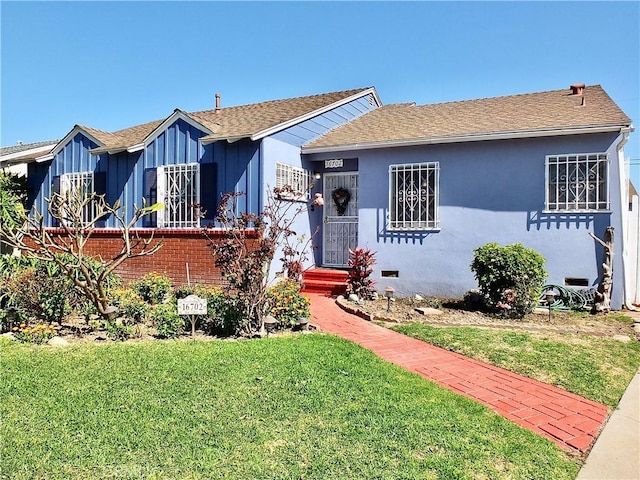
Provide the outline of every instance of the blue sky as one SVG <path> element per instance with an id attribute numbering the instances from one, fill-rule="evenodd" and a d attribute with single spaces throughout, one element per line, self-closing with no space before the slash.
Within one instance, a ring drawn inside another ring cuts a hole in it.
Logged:
<path id="1" fill-rule="evenodd" d="M 76 123 L 111 131 L 168 116 L 176 107 L 188 111 L 214 108 L 214 93 L 221 93 L 224 106 L 370 86 L 376 86 L 383 103 L 414 102 L 422 104 L 567 88 L 573 83 L 601 84 L 635 124 L 640 126 L 640 2 L 166 2 L 34 2 L 1 0 L 1 146 L 62 138 Z M 635 132 L 626 148 L 626 157 L 640 159 L 640 132 Z"/>

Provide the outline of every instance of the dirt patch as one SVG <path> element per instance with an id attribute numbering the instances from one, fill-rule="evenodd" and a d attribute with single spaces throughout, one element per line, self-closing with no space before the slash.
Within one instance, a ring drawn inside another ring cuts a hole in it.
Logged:
<path id="1" fill-rule="evenodd" d="M 549 320 L 548 310 L 530 314 L 521 319 L 505 319 L 492 316 L 480 311 L 468 309 L 461 300 L 451 299 L 437 300 L 431 299 L 399 298 L 392 302 L 389 312 L 387 298 L 365 301 L 361 306 L 342 297 L 338 297 L 337 302 L 343 309 L 371 321 L 387 324 L 419 322 L 436 326 L 467 326 L 487 328 L 509 329 L 548 334 L 569 335 L 589 335 L 603 337 L 612 337 L 616 335 L 623 335 L 640 340 L 640 335 L 634 330 L 633 320 L 622 312 L 593 315 L 587 312 L 573 313 L 553 311 Z M 425 313 L 421 313 L 416 309 L 422 309 Z"/>

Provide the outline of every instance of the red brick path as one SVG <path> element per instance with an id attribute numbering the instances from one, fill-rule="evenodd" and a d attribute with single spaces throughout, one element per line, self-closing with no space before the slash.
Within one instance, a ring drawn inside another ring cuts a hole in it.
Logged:
<path id="1" fill-rule="evenodd" d="M 332 298 L 318 294 L 307 294 L 311 300 L 311 322 L 321 330 L 352 341 L 372 351 L 382 358 L 420 375 L 448 389 L 484 404 L 500 415 L 536 433 L 548 438 L 567 451 L 587 452 L 595 440 L 608 416 L 608 407 L 556 387 L 428 344 L 379 326 L 343 311 Z"/>

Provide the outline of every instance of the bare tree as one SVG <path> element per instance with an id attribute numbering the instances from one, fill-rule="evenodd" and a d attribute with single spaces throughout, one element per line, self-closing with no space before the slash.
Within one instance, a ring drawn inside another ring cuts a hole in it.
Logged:
<path id="1" fill-rule="evenodd" d="M 92 303 L 100 315 L 106 317 L 111 311 L 106 293 L 106 281 L 109 275 L 124 262 L 132 258 L 152 255 L 161 248 L 161 241 L 153 243 L 153 235 L 147 239 L 142 239 L 131 230 L 141 218 L 162 208 L 161 203 L 141 208 L 137 208 L 129 222 L 125 218 L 124 209 L 117 200 L 112 206 L 105 201 L 104 196 L 93 193 L 66 192 L 62 194 L 54 193 L 47 199 L 49 215 L 58 222 L 64 233 L 54 232 L 44 226 L 44 216 L 35 208 L 33 214 L 24 217 L 20 227 L 10 228 L 3 232 L 6 242 L 19 249 L 26 255 L 46 261 L 55 262 L 72 282 L 76 289 Z M 87 245 L 99 222 L 110 216 L 114 217 L 121 234 L 122 246 L 120 252 L 110 258 L 97 257 L 99 268 L 92 268 L 90 261 L 96 259 L 86 253 Z"/>
<path id="2" fill-rule="evenodd" d="M 598 243 L 604 247 L 604 253 L 602 267 L 601 279 L 596 292 L 593 309 L 593 313 L 608 313 L 611 309 L 610 302 L 613 279 L 614 234 L 614 227 L 608 226 L 605 231 L 604 240 L 600 239 L 590 232 L 589 235 Z"/>

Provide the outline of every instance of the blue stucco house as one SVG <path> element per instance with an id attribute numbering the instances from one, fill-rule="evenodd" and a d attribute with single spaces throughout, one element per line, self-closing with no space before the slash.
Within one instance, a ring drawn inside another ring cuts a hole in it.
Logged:
<path id="1" fill-rule="evenodd" d="M 229 191 L 247 192 L 239 209 L 254 212 L 263 209 L 268 189 L 288 183 L 303 192 L 313 178 L 311 194 L 294 200 L 308 203 L 316 193 L 323 193 L 324 206 L 310 209 L 295 227 L 300 234 L 314 235 L 315 251 L 307 267 L 345 268 L 349 249 L 360 245 L 376 252 L 377 263 L 374 275 L 378 288 L 393 287 L 399 295 L 459 296 L 477 285 L 469 268 L 474 249 L 489 242 L 504 244 L 519 242 L 545 256 L 550 284 L 594 287 L 598 282 L 603 251 L 588 234 L 602 235 L 608 225 L 617 231 L 612 306 L 617 309 L 638 300 L 638 238 L 630 229 L 639 212 L 624 165 L 623 147 L 632 128 L 631 121 L 600 86 L 575 85 L 560 90 L 421 106 L 413 104 L 383 105 L 374 87 L 223 108 L 217 96 L 215 108 L 197 112 L 174 111 L 165 118 L 112 133 L 77 125 L 49 152 L 28 163 L 33 206 L 46 212 L 46 198 L 54 191 L 83 188 L 106 194 L 107 202 L 121 201 L 130 212 L 143 201 L 164 203 L 166 208 L 137 227 L 142 231 L 152 230 L 160 235 L 198 230 L 201 225 L 212 221 L 220 195 Z M 199 219 L 192 208 L 197 203 L 207 211 L 205 219 Z M 115 228 L 114 219 L 105 219 L 104 231 Z"/>

